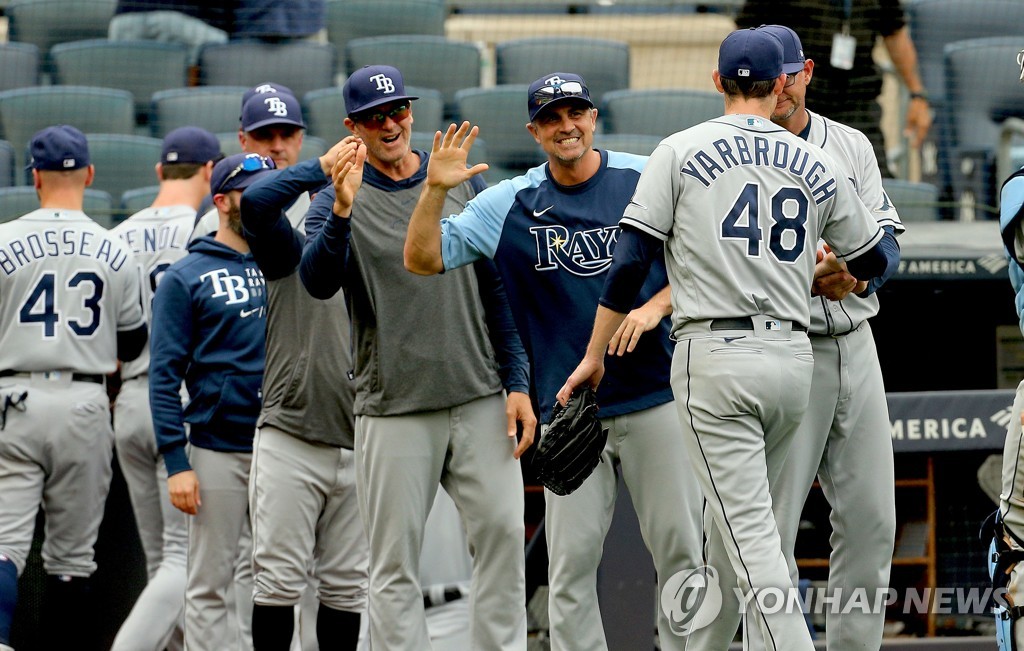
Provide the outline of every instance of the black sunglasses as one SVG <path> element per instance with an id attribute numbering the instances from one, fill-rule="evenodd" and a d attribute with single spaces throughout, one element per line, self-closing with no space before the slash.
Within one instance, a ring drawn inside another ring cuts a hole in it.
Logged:
<path id="1" fill-rule="evenodd" d="M 372 113 L 365 113 L 352 117 L 356 122 L 377 128 L 382 127 L 388 118 L 396 122 L 400 122 L 404 120 L 408 117 L 411 106 L 409 102 L 405 102 L 391 108 L 389 111 L 379 111 Z"/>

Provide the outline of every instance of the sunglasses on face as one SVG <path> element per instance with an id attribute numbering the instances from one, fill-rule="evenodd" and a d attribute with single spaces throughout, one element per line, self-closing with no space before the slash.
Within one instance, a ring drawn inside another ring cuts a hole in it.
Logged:
<path id="1" fill-rule="evenodd" d="M 400 122 L 404 120 L 409 116 L 411 105 L 407 102 L 395 106 L 386 111 L 380 111 L 360 115 L 352 118 L 357 122 L 369 127 L 376 128 L 381 128 L 389 118 L 395 122 Z"/>
<path id="2" fill-rule="evenodd" d="M 565 81 L 542 87 L 534 92 L 532 98 L 535 106 L 542 106 L 556 99 L 567 97 L 585 97 L 586 89 L 582 83 L 575 81 Z"/>
<path id="3" fill-rule="evenodd" d="M 797 75 L 800 73 L 800 72 L 787 74 L 787 79 L 784 85 L 784 89 L 790 87 L 796 82 Z"/>

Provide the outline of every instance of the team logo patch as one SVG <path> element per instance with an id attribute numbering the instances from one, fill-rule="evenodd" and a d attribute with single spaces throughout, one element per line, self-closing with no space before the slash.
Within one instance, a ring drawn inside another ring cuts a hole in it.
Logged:
<path id="1" fill-rule="evenodd" d="M 286 103 L 278 97 L 269 97 L 263 101 L 267 106 L 268 112 L 280 117 L 284 117 L 288 115 L 288 111 Z"/>
<path id="2" fill-rule="evenodd" d="M 376 90 L 384 94 L 389 94 L 394 93 L 396 89 L 393 80 L 385 74 L 381 73 L 369 77 L 369 80 L 376 84 Z"/>

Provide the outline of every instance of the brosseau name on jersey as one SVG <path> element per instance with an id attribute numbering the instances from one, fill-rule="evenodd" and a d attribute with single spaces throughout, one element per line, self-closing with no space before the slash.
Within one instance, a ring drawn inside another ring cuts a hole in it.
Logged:
<path id="1" fill-rule="evenodd" d="M 123 231 L 119 233 L 122 241 L 131 249 L 134 254 L 147 253 L 153 253 L 169 249 L 177 249 L 186 250 L 191 230 L 182 228 L 179 224 L 170 223 L 157 226 Z"/>
<path id="2" fill-rule="evenodd" d="M 815 161 L 808 167 L 809 154 L 803 147 L 783 140 L 754 135 L 735 135 L 730 143 L 725 137 L 712 142 L 715 150 L 712 154 L 700 149 L 681 166 L 680 172 L 696 179 L 708 188 L 723 172 L 738 166 L 750 166 L 773 167 L 803 178 L 811 188 L 815 203 L 820 204 L 835 194 L 837 181 L 820 162 Z"/>
<path id="3" fill-rule="evenodd" d="M 98 244 L 93 240 L 98 234 L 91 230 L 68 227 L 59 229 L 48 229 L 13 239 L 8 242 L 0 244 L 0 270 L 9 276 L 32 262 L 49 257 L 66 256 L 77 256 L 103 261 L 116 272 L 129 257 L 124 249 L 112 246 L 112 240 L 103 237 Z"/>

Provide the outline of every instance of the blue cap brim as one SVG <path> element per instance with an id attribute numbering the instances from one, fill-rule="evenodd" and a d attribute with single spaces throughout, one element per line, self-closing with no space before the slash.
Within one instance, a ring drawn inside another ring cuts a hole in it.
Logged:
<path id="1" fill-rule="evenodd" d="M 375 107 L 392 102 L 404 100 L 418 100 L 419 96 L 403 95 L 398 96 L 393 96 L 379 98 L 360 107 L 359 109 L 348 114 L 350 116 L 366 112 Z"/>

